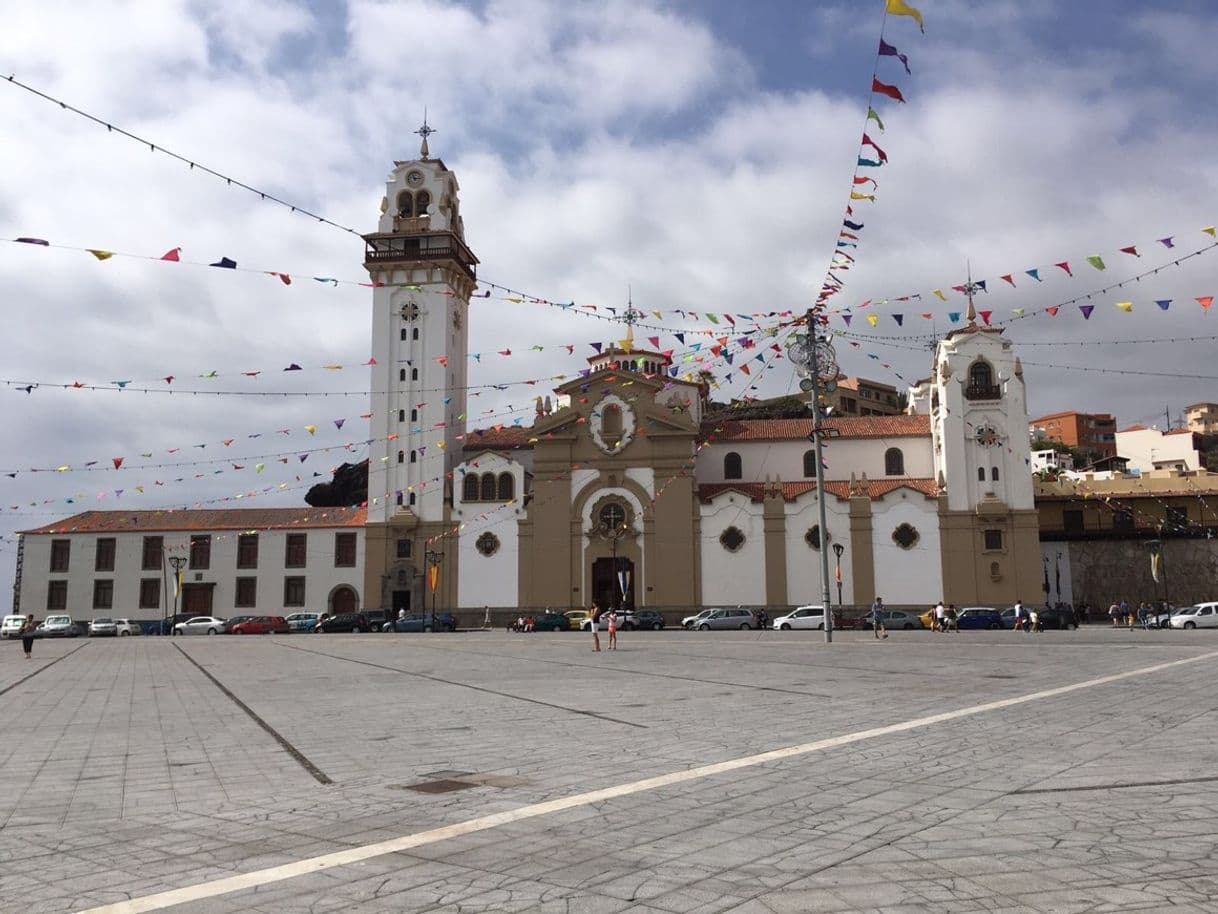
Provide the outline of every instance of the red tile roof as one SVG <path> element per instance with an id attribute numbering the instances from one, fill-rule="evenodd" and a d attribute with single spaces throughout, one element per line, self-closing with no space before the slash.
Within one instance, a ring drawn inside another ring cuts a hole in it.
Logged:
<path id="1" fill-rule="evenodd" d="M 867 481 L 867 494 L 874 500 L 902 488 L 912 489 L 930 498 L 939 496 L 939 486 L 935 480 L 926 478 L 888 478 Z M 745 495 L 755 502 L 763 502 L 766 483 L 725 482 L 721 483 L 705 483 L 698 486 L 698 495 L 701 501 L 708 502 L 721 493 L 731 491 Z M 786 482 L 781 484 L 783 498 L 787 501 L 793 501 L 800 495 L 815 490 L 816 486 L 812 481 Z M 840 500 L 849 499 L 850 482 L 843 480 L 830 480 L 826 482 L 826 491 Z"/>
<path id="2" fill-rule="evenodd" d="M 505 426 L 499 429 L 477 429 L 469 431 L 465 436 L 463 450 L 468 451 L 516 449 L 533 447 L 528 440 L 533 431 L 531 427 Z"/>
<path id="3" fill-rule="evenodd" d="M 104 532 L 144 532 L 148 533 L 190 531 L 238 530 L 260 530 L 284 528 L 313 528 L 362 527 L 366 524 L 367 508 L 335 507 L 320 508 L 306 507 L 302 508 L 252 508 L 209 510 L 179 510 L 87 511 L 24 533 L 45 534 Z"/>
<path id="4" fill-rule="evenodd" d="M 716 441 L 768 440 L 806 439 L 812 430 L 812 419 L 772 419 L 707 421 L 702 424 L 702 434 Z M 901 415 L 887 416 L 845 417 L 825 419 L 824 426 L 837 432 L 840 438 L 862 439 L 873 438 L 920 437 L 930 435 L 930 418 L 925 415 Z"/>

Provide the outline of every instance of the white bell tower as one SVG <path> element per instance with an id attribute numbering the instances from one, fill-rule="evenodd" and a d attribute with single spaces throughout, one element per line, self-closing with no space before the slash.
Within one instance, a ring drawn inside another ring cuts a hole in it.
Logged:
<path id="1" fill-rule="evenodd" d="M 1029 601 L 1039 598 L 1039 567 L 1038 518 L 1033 497 L 1025 384 L 1021 363 L 1000 329 L 978 324 L 973 295 L 978 289 L 970 280 L 965 288 L 968 296 L 967 326 L 950 332 L 938 343 L 929 391 L 934 468 L 943 493 L 939 502 L 945 600 L 965 605 L 1008 605 L 1018 599 Z"/>
<path id="2" fill-rule="evenodd" d="M 371 403 L 365 605 L 404 608 L 410 591 L 409 607 L 419 609 L 426 550 L 433 565 L 443 562 L 437 594 L 440 608 L 454 605 L 456 572 L 456 551 L 445 561 L 434 538 L 451 527 L 451 471 L 461 461 L 466 405 L 469 300 L 476 283 L 476 258 L 465 244 L 456 177 L 440 160 L 429 156 L 428 137 L 435 131 L 425 122 L 417 132 L 423 138 L 418 159 L 396 162 L 388 178 L 377 232 L 367 235 L 365 263 L 373 284 Z"/>

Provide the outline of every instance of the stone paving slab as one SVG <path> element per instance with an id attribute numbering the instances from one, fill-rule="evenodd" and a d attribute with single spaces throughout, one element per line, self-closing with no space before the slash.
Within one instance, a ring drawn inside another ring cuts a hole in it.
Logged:
<path id="1" fill-rule="evenodd" d="M 19 645 L 0 644 L 0 911 L 75 911 L 288 863 L 594 790 L 1218 651 L 1218 632 L 1130 632 L 1099 628 L 1077 632 L 895 633 L 882 643 L 863 633 L 838 633 L 830 647 L 815 633 L 623 633 L 621 651 L 596 653 L 579 633 L 158 638 L 36 641 L 34 662 L 22 660 Z M 1218 661 L 1212 658 L 1115 682 L 594 803 L 172 908 L 184 912 L 460 911 L 664 912 L 907 911 L 1218 911 Z M 410 788 L 438 780 L 456 789 L 428 794 Z"/>

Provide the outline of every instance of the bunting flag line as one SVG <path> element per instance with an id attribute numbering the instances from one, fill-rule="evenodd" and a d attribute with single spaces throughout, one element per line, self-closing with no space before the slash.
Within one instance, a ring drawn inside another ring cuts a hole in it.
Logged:
<path id="1" fill-rule="evenodd" d="M 917 23 L 921 32 L 925 33 L 923 16 L 920 10 L 907 3 L 902 0 L 887 0 L 886 5 L 886 13 L 890 15 L 899 15 L 908 16 L 914 19 Z"/>

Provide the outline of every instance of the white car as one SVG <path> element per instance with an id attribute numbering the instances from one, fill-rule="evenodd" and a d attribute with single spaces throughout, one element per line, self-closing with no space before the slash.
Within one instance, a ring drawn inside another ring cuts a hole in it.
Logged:
<path id="1" fill-rule="evenodd" d="M 25 625 L 26 617 L 21 615 L 6 615 L 0 623 L 0 638 L 11 638 L 18 637 L 21 629 Z"/>
<path id="2" fill-rule="evenodd" d="M 109 617 L 99 617 L 90 621 L 88 629 L 89 637 L 106 636 L 117 636 L 117 629 L 115 620 Z"/>
<path id="3" fill-rule="evenodd" d="M 815 630 L 823 630 L 825 625 L 824 608 L 819 605 L 800 606 L 792 613 L 775 619 L 772 623 L 773 630 L 790 630 L 794 629 Z"/>
<path id="4" fill-rule="evenodd" d="M 136 621 L 129 619 L 122 618 L 113 620 L 117 636 L 124 636 L 141 635 L 143 631 L 142 626 Z"/>
<path id="5" fill-rule="evenodd" d="M 686 629 L 695 629 L 699 623 L 716 610 L 712 609 L 705 609 L 694 615 L 689 616 L 682 618 L 682 627 Z"/>
<path id="6" fill-rule="evenodd" d="M 42 624 L 38 626 L 37 633 L 43 637 L 76 637 L 81 633 L 75 625 L 70 615 L 48 615 Z"/>
<path id="7" fill-rule="evenodd" d="M 225 620 L 208 616 L 197 616 L 173 626 L 172 635 L 216 635 L 222 633 Z"/>
<path id="8" fill-rule="evenodd" d="M 1174 629 L 1218 628 L 1218 603 L 1210 602 L 1177 609 L 1171 616 L 1168 625 Z"/>

